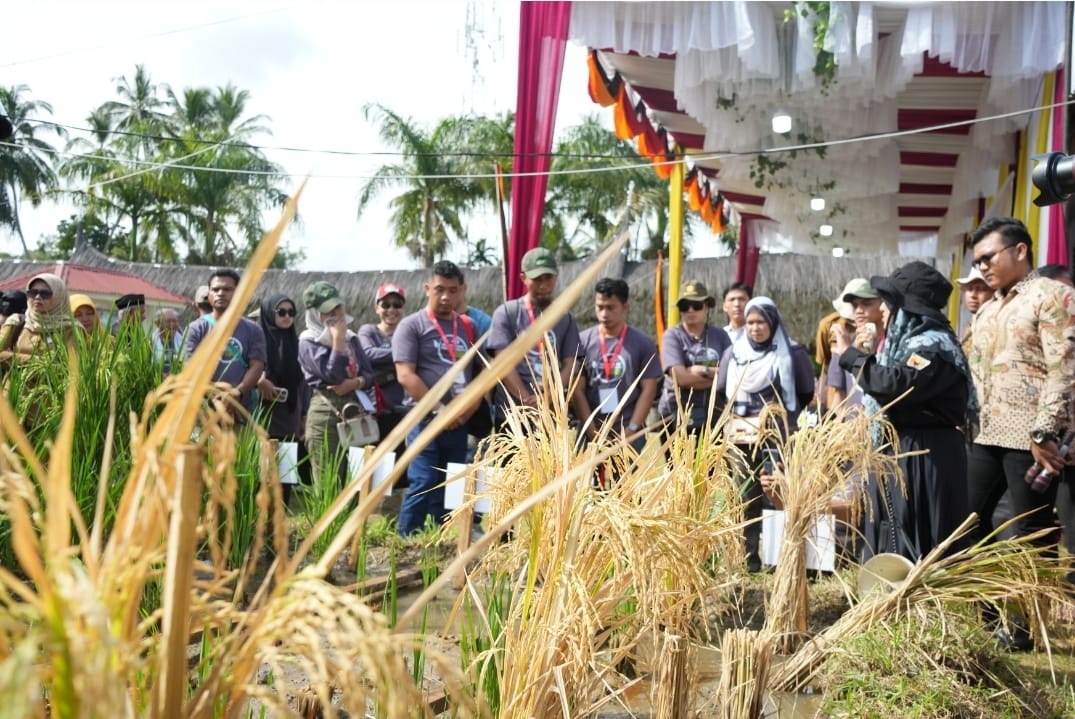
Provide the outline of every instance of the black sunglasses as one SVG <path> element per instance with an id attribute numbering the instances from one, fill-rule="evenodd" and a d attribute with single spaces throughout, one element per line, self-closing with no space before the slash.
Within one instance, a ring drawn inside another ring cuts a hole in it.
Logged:
<path id="1" fill-rule="evenodd" d="M 381 302 L 380 305 L 383 309 L 402 309 L 405 305 L 401 302 Z"/>
<path id="2" fill-rule="evenodd" d="M 53 298 L 53 290 L 46 288 L 44 289 L 29 289 L 26 293 L 29 298 L 38 298 L 47 300 Z"/>
<path id="3" fill-rule="evenodd" d="M 683 301 L 678 304 L 678 308 L 681 312 L 690 311 L 702 311 L 707 305 L 707 303 L 695 301 Z"/>
<path id="4" fill-rule="evenodd" d="M 277 308 L 276 311 L 277 316 L 282 317 L 288 316 L 293 317 L 297 316 L 297 312 L 295 308 Z"/>

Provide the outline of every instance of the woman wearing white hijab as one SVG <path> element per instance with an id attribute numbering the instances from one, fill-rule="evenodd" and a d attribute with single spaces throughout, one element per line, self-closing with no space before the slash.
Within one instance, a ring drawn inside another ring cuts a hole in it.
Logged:
<path id="1" fill-rule="evenodd" d="M 782 406 L 787 415 L 787 424 L 778 424 L 777 428 L 783 435 L 795 427 L 798 415 L 814 394 L 813 368 L 806 350 L 789 338 L 778 310 L 770 297 L 758 296 L 749 301 L 745 310 L 746 323 L 745 330 L 725 353 L 721 360 L 716 389 L 725 394 L 731 407 L 731 414 L 725 427 L 726 436 L 748 457 L 749 463 L 741 482 L 746 520 L 756 520 L 761 517 L 763 492 L 757 477 L 765 462 L 765 453 L 760 439 L 762 422 L 768 410 Z M 750 572 L 760 571 L 761 565 L 759 550 L 761 527 L 759 521 L 754 521 L 745 528 L 747 565 Z"/>

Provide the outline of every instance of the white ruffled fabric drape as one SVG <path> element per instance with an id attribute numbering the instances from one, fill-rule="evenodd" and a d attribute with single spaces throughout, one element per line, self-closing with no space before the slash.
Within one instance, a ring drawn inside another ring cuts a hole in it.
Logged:
<path id="1" fill-rule="evenodd" d="M 988 73 L 976 108 L 978 118 L 1027 109 L 1041 103 L 1041 76 L 1062 64 L 1065 44 L 1066 4 L 1058 2 L 995 3 L 991 2 L 832 2 L 823 46 L 836 56 L 835 82 L 823 89 L 814 73 L 814 18 L 796 15 L 793 22 L 785 23 L 786 3 L 736 2 L 573 2 L 570 37 L 587 46 L 650 58 L 675 54 L 673 89 L 678 106 L 706 129 L 706 152 L 739 152 L 797 144 L 799 132 L 811 140 L 832 140 L 897 130 L 899 96 L 922 68 L 924 53 L 961 71 Z M 749 175 L 753 157 L 722 157 L 707 163 L 720 169 L 719 187 L 744 193 L 770 195 L 764 211 L 791 233 L 814 231 L 818 217 L 803 214 L 812 184 L 836 183 L 825 195 L 832 207 L 843 201 L 898 192 L 899 149 L 928 152 L 930 143 L 946 139 L 921 135 L 907 140 L 859 142 L 845 150 L 831 147 L 823 158 L 807 150 L 796 155 L 790 186 L 775 190 L 756 187 Z M 951 209 L 939 233 L 942 245 L 968 231 L 976 197 L 996 190 L 996 166 L 1011 159 L 1011 148 L 1001 139 L 1028 122 L 1023 116 L 974 124 L 967 140 L 974 151 L 964 153 L 956 169 Z M 899 235 L 899 221 L 891 202 L 862 203 L 863 222 L 883 224 L 862 228 L 862 235 Z M 794 141 L 772 133 L 770 118 L 783 107 L 795 108 Z"/>

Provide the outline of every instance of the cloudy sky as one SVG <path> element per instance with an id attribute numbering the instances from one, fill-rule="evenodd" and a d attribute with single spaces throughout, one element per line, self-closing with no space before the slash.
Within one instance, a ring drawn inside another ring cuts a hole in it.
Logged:
<path id="1" fill-rule="evenodd" d="M 467 112 L 488 114 L 514 108 L 517 59 L 518 3 L 471 0 L 368 2 L 234 2 L 230 0 L 126 2 L 36 0 L 4 6 L 4 41 L 0 45 L 0 85 L 28 84 L 34 98 L 53 104 L 55 122 L 82 127 L 90 109 L 113 97 L 117 77 L 132 77 L 136 63 L 145 64 L 154 81 L 174 87 L 235 85 L 252 93 L 248 112 L 269 115 L 274 135 L 260 139 L 260 144 L 305 149 L 309 152 L 268 151 L 269 156 L 297 178 L 312 174 L 299 209 L 304 223 L 288 232 L 288 244 L 306 251 L 305 269 L 390 269 L 414 267 L 405 253 L 390 246 L 385 194 L 361 221 L 355 219 L 356 199 L 365 177 L 392 158 L 373 154 L 385 150 L 360 111 L 365 103 L 378 102 L 429 127 L 446 115 Z M 569 45 L 557 124 L 562 128 L 599 109 L 587 98 L 585 49 Z M 70 207 L 47 207 L 23 209 L 23 226 L 31 246 L 74 210 Z M 18 240 L 0 232 L 0 251 L 19 252 Z M 331 155 L 316 150 L 339 150 L 371 154 Z M 467 36 L 468 16 L 479 30 Z"/>

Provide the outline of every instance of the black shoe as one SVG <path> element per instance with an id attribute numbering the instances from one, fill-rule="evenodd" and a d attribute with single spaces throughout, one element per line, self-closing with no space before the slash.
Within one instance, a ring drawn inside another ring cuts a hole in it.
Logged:
<path id="1" fill-rule="evenodd" d="M 992 635 L 997 644 L 997 647 L 1003 651 L 1014 652 L 1021 652 L 1032 651 L 1034 648 L 1034 641 L 1028 629 L 1024 626 L 1020 624 L 1012 624 L 1006 627 L 1004 626 L 998 628 Z"/>

